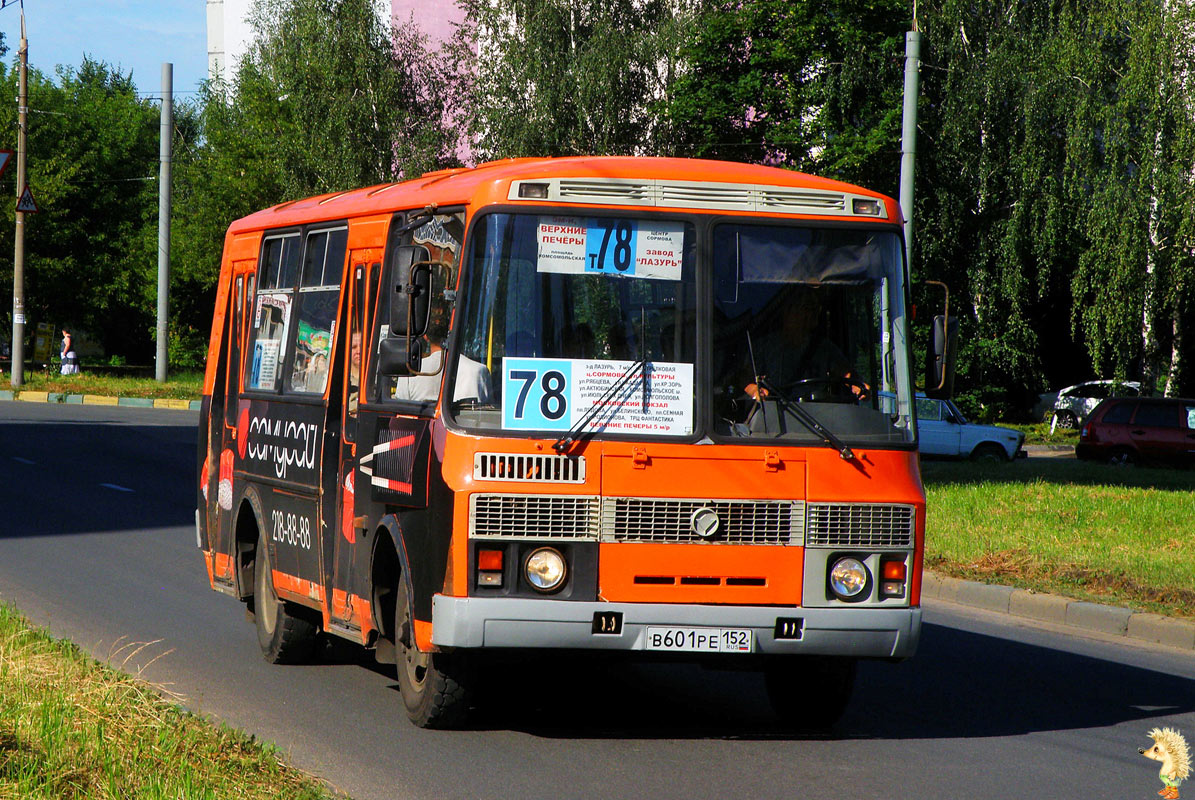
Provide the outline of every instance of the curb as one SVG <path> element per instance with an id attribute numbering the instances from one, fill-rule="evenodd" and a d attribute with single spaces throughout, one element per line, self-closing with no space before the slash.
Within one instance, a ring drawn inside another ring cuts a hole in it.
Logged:
<path id="1" fill-rule="evenodd" d="M 1098 604 L 1045 593 L 942 576 L 926 570 L 922 578 L 921 595 L 943 601 L 1101 634 L 1119 636 L 1139 641 L 1160 644 L 1186 650 L 1195 650 L 1195 621 L 1175 618 L 1118 607 Z"/>
<path id="2" fill-rule="evenodd" d="M 56 404 L 74 404 L 167 409 L 201 411 L 201 400 L 135 398 L 94 395 L 65 394 L 43 391 L 28 391 L 0 390 L 0 401 L 33 402 Z"/>

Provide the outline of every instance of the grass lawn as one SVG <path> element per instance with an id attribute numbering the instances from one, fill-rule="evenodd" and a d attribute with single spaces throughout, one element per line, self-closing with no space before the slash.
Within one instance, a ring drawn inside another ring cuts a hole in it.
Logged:
<path id="1" fill-rule="evenodd" d="M 139 798 L 167 800 L 209 798 L 328 800 L 337 796 L 309 776 L 283 762 L 274 747 L 189 713 L 140 682 L 96 661 L 68 642 L 54 639 L 32 627 L 8 606 L 0 606 L 0 798 Z M 130 655 L 139 645 L 129 644 L 122 652 Z"/>
<path id="2" fill-rule="evenodd" d="M 925 462 L 922 469 L 928 499 L 926 566 L 947 575 L 1016 586 L 1178 616 L 1195 617 L 1195 471 L 1157 468 L 1121 468 L 1066 459 L 1032 459 L 986 466 L 967 463 Z"/>
<path id="3" fill-rule="evenodd" d="M 21 391 L 42 391 L 63 394 L 96 395 L 161 399 L 177 399 L 196 400 L 201 398 L 203 375 L 199 372 L 173 374 L 162 384 L 151 378 L 113 377 L 87 371 L 76 375 L 65 375 L 35 371 L 28 371 L 23 374 L 24 382 Z M 6 373 L 0 388 L 11 389 L 11 375 Z"/>

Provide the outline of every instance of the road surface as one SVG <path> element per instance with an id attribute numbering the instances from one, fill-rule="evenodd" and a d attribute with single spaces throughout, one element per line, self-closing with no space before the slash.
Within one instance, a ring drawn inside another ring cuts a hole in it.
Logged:
<path id="1" fill-rule="evenodd" d="M 194 533 L 195 412 L 2 402 L 0 420 L 0 600 L 13 604 L 31 619 L 179 695 L 188 707 L 278 743 L 298 765 L 359 800 L 402 798 L 760 798 L 1152 798 L 1160 787 L 1156 765 L 1137 754 L 1152 726 L 1177 726 L 1195 743 L 1195 662 L 1190 653 L 1121 641 L 1101 641 L 945 604 L 929 605 L 919 655 L 903 664 L 864 664 L 856 695 L 834 737 L 795 738 L 776 725 L 756 676 L 670 666 L 609 669 L 532 663 L 505 675 L 505 701 L 470 731 L 426 732 L 406 723 L 392 674 L 339 647 L 326 652 L 321 663 L 293 668 L 266 665 L 239 603 L 209 590 Z M 125 662 L 128 643 L 148 643 L 136 658 Z"/>

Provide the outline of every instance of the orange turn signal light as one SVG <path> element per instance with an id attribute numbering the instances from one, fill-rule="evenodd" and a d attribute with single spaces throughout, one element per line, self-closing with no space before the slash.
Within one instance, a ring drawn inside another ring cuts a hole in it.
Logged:
<path id="1" fill-rule="evenodd" d="M 906 566 L 904 562 L 900 561 L 884 561 L 882 569 L 882 575 L 884 580 L 897 581 L 903 581 L 906 577 Z"/>
<path id="2" fill-rule="evenodd" d="M 503 551 L 499 550 L 479 550 L 477 553 L 477 566 L 480 571 L 503 571 Z"/>

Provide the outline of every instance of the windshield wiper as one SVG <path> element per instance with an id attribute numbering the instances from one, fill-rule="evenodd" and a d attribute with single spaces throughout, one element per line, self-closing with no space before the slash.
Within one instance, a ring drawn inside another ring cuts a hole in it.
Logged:
<path id="1" fill-rule="evenodd" d="M 584 429 L 598 416 L 609 401 L 620 394 L 639 375 L 646 383 L 645 368 L 645 359 L 641 358 L 628 366 L 626 370 L 591 405 L 584 415 L 573 424 L 568 431 L 553 443 L 552 447 L 559 454 L 565 454 L 569 449 L 584 433 Z M 617 414 L 617 407 L 611 414 Z M 592 429 L 588 433 L 593 434 Z"/>
<path id="2" fill-rule="evenodd" d="M 790 414 L 816 435 L 822 438 L 823 442 L 837 450 L 843 459 L 850 460 L 855 458 L 852 449 L 821 423 L 806 409 L 786 396 L 769 382 L 766 377 L 760 376 L 760 383 L 756 385 L 766 389 L 770 398 L 775 398 L 783 411 Z"/>

